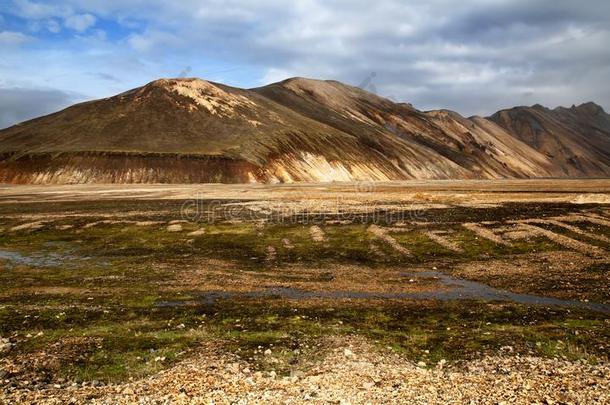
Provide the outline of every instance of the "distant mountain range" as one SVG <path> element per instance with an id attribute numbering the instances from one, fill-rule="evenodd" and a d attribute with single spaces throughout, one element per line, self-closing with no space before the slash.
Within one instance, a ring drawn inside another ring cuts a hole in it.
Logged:
<path id="1" fill-rule="evenodd" d="M 408 104 L 397 103 L 340 82 L 294 78 L 259 88 L 245 90 L 193 78 L 189 79 L 161 79 L 113 97 L 78 104 L 56 113 L 28 121 L 0 131 L 0 183 L 155 183 L 373 181 L 377 180 L 569 177 L 610 177 L 610 116 L 594 103 L 551 110 L 539 105 L 502 110 L 487 118 L 475 117 L 466 118 L 448 110 L 420 111 Z"/>

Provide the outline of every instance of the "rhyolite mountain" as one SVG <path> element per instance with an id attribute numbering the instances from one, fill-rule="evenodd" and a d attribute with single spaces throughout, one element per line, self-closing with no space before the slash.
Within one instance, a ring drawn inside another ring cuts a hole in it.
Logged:
<path id="1" fill-rule="evenodd" d="M 531 107 L 518 107 L 498 112 L 490 117 L 490 120 L 507 130 L 511 135 L 547 156 L 563 177 L 607 177 L 610 172 L 610 116 L 599 106 L 594 103 L 587 103 L 569 108 L 560 107 L 551 110 L 540 105 L 535 105 Z"/>
<path id="2" fill-rule="evenodd" d="M 0 183 L 151 183 L 353 181 L 370 180 L 571 177 L 610 177 L 610 116 L 593 102 L 570 108 L 519 107 L 499 112 L 488 118 L 477 117 L 465 118 L 454 112 L 445 110 L 422 112 L 405 103 L 396 103 L 360 89 L 337 82 L 295 78 L 263 87 L 247 90 L 194 79 L 161 79 L 113 97 L 77 104 L 59 112 L 25 122 L 0 131 Z"/>

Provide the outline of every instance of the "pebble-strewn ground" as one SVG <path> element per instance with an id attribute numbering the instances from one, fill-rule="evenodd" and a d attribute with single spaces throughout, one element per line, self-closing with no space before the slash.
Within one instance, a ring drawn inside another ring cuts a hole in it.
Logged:
<path id="1" fill-rule="evenodd" d="M 357 338 L 327 338 L 323 357 L 308 370 L 283 377 L 272 372 L 251 372 L 247 363 L 214 349 L 213 345 L 202 350 L 200 354 L 152 377 L 123 384 L 97 387 L 85 386 L 68 386 L 39 391 L 30 391 L 26 389 L 5 390 L 0 396 L 0 401 L 8 403 L 40 403 L 145 404 L 174 403 L 178 404 L 273 403 L 406 403 L 422 404 L 437 403 L 518 403 L 527 404 L 536 403 L 553 404 L 608 403 L 610 399 L 610 367 L 606 365 L 587 365 L 583 363 L 532 357 L 510 356 L 509 349 L 497 355 L 448 367 L 441 361 L 434 365 L 414 364 L 388 351 L 380 350 Z"/>
<path id="2" fill-rule="evenodd" d="M 546 182 L 438 182 L 427 184 L 339 185 L 217 186 L 59 187 L 48 189 L 29 187 L 0 190 L 0 404 L 89 403 L 97 404 L 284 403 L 412 403 L 416 404 L 509 403 L 610 403 L 610 208 L 607 181 Z"/>

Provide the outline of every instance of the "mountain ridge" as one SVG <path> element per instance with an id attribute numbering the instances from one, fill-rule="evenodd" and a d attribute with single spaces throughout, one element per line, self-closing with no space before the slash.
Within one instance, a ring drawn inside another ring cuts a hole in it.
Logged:
<path id="1" fill-rule="evenodd" d="M 567 177 L 604 177 L 610 175 L 610 116 L 594 102 L 551 110 L 541 106 L 519 107 L 500 111 L 489 117 L 466 117 L 449 110 L 420 111 L 407 103 L 396 103 L 356 87 L 332 80 L 319 80 L 296 77 L 254 89 L 241 89 L 196 78 L 160 79 L 108 98 L 76 104 L 63 110 L 0 130 L 0 183 L 88 183 L 291 182 L 432 179 Z"/>

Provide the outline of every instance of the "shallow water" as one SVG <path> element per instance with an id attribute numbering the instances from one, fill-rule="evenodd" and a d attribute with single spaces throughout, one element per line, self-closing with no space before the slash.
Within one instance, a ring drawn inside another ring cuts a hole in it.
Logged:
<path id="1" fill-rule="evenodd" d="M 16 251 L 4 250 L 0 250 L 0 260 L 6 261 L 7 268 L 13 267 L 17 265 L 23 265 L 35 267 L 56 267 L 64 264 L 66 261 L 75 259 L 71 255 L 56 253 L 48 253 L 24 254 Z"/>
<path id="2" fill-rule="evenodd" d="M 430 277 L 438 280 L 442 288 L 434 291 L 421 291 L 397 293 L 388 293 L 357 291 L 311 291 L 293 288 L 277 287 L 242 293 L 238 292 L 216 291 L 200 293 L 198 301 L 163 301 L 156 304 L 161 307 L 174 307 L 197 304 L 211 305 L 219 300 L 235 298 L 282 298 L 299 300 L 304 299 L 418 299 L 447 301 L 456 300 L 474 300 L 511 302 L 528 305 L 582 308 L 604 313 L 610 313 L 610 304 L 605 304 L 567 300 L 528 294 L 520 294 L 494 288 L 484 284 L 452 277 L 436 271 L 409 273 L 402 273 L 405 278 Z"/>

